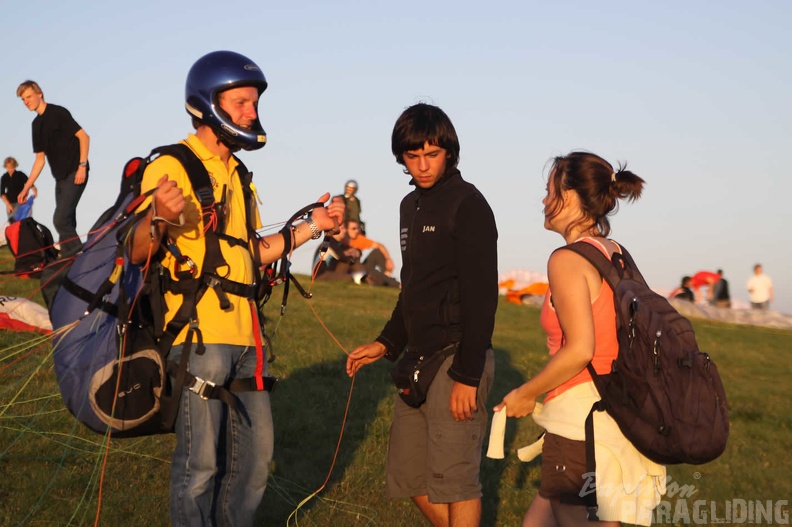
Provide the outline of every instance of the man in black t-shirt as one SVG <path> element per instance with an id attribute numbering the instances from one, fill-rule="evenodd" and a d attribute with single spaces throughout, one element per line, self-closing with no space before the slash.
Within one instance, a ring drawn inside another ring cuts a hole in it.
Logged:
<path id="1" fill-rule="evenodd" d="M 28 194 L 45 165 L 45 160 L 49 163 L 51 172 L 56 181 L 55 199 L 56 203 L 53 219 L 53 225 L 58 233 L 62 256 L 77 254 L 82 244 L 76 229 L 76 209 L 87 182 L 89 169 L 88 156 L 90 139 L 88 135 L 74 119 L 66 108 L 45 102 L 42 90 L 36 82 L 28 80 L 19 85 L 17 94 L 28 109 L 37 113 L 32 124 L 33 148 L 36 158 L 28 180 L 18 197 L 18 203 L 27 202 Z"/>
<path id="2" fill-rule="evenodd" d="M 4 161 L 4 165 L 6 172 L 0 178 L 0 197 L 5 205 L 9 222 L 14 221 L 14 216 L 19 206 L 18 197 L 28 180 L 27 175 L 20 171 L 16 170 L 18 163 L 14 157 L 7 157 Z M 34 184 L 31 188 L 33 192 L 33 196 L 37 197 L 37 190 Z"/>
<path id="3" fill-rule="evenodd" d="M 723 269 L 718 269 L 717 273 L 720 277 L 714 286 L 712 303 L 717 307 L 731 308 L 731 302 L 728 281 L 723 276 Z"/>

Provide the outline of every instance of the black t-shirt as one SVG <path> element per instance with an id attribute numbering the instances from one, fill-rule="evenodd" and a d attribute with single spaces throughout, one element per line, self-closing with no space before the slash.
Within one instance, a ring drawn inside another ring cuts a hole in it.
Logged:
<path id="1" fill-rule="evenodd" d="M 730 297 L 728 281 L 722 278 L 714 285 L 714 299 L 717 301 L 729 301 Z"/>
<path id="2" fill-rule="evenodd" d="M 79 140 L 75 135 L 82 127 L 75 121 L 68 110 L 60 106 L 48 103 L 43 113 L 35 117 L 32 124 L 33 149 L 35 153 L 45 153 L 53 177 L 58 181 L 77 171 L 80 159 Z"/>
<path id="3" fill-rule="evenodd" d="M 27 175 L 21 171 L 15 170 L 13 174 L 9 175 L 8 172 L 4 173 L 0 179 L 0 195 L 5 196 L 9 199 L 10 203 L 17 203 L 18 197 L 22 191 L 28 179 Z"/>

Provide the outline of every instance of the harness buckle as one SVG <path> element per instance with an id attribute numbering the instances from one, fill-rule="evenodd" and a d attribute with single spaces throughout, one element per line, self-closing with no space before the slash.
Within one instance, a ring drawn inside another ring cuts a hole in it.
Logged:
<path id="1" fill-rule="evenodd" d="M 193 260 L 188 256 L 181 256 L 176 262 L 176 268 L 175 270 L 177 275 L 180 275 L 186 271 L 182 270 L 185 265 L 187 269 L 186 272 L 191 276 L 195 275 L 197 270 L 197 266 Z"/>
<path id="2" fill-rule="evenodd" d="M 215 291 L 219 301 L 221 310 L 225 311 L 230 309 L 231 305 L 228 296 L 223 288 L 223 284 L 220 279 L 215 276 L 211 275 L 205 275 L 204 279 L 206 284 Z"/>
<path id="3" fill-rule="evenodd" d="M 200 398 L 204 400 L 208 400 L 209 398 L 206 394 L 207 391 L 216 386 L 216 384 L 210 381 L 195 377 L 195 383 L 188 389 L 197 394 Z"/>

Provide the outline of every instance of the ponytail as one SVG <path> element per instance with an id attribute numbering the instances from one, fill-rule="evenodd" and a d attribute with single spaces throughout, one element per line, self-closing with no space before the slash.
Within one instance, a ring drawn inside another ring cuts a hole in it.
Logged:
<path id="1" fill-rule="evenodd" d="M 629 202 L 633 202 L 641 197 L 642 192 L 645 181 L 634 173 L 626 169 L 626 165 L 619 165 L 617 170 L 612 173 L 610 189 L 616 199 L 628 200 Z"/>
<path id="2" fill-rule="evenodd" d="M 556 195 L 560 195 L 563 190 L 573 190 L 579 196 L 583 218 L 568 227 L 571 229 L 577 225 L 589 225 L 597 230 L 599 236 L 607 237 L 610 233 L 610 224 L 608 217 L 618 212 L 618 201 L 624 199 L 633 202 L 641 196 L 645 181 L 633 172 L 626 170 L 626 165 L 620 164 L 616 170 L 603 158 L 593 153 L 577 151 L 562 157 L 555 157 L 551 173 L 557 176 L 554 180 Z M 557 204 L 551 212 L 551 218 L 560 212 L 560 204 Z"/>

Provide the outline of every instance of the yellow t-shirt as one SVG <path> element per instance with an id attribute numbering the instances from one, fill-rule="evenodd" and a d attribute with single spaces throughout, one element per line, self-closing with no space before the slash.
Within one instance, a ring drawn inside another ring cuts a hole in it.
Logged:
<path id="1" fill-rule="evenodd" d="M 146 192 L 156 186 L 164 173 L 186 193 L 187 201 L 183 214 L 185 224 L 180 227 L 169 225 L 167 235 L 177 246 L 183 255 L 189 257 L 197 266 L 196 277 L 201 275 L 205 250 L 204 227 L 200 211 L 200 203 L 192 190 L 188 175 L 179 161 L 169 156 L 160 156 L 146 168 L 141 185 L 141 192 Z M 226 310 L 220 308 L 219 300 L 214 290 L 209 287 L 197 307 L 198 322 L 205 344 L 255 345 L 253 321 L 250 304 L 246 299 L 236 295 L 227 295 L 232 307 Z M 183 142 L 200 158 L 208 172 L 214 192 L 215 200 L 220 201 L 225 187 L 227 207 L 225 233 L 232 237 L 244 240 L 248 237 L 247 226 L 245 220 L 245 204 L 241 182 L 236 171 L 238 163 L 232 157 L 227 168 L 221 159 L 209 151 L 193 133 Z M 240 245 L 233 246 L 221 239 L 220 247 L 228 266 L 217 270 L 219 274 L 232 281 L 247 284 L 254 283 L 254 263 L 247 247 Z M 165 299 L 168 309 L 166 324 L 172 319 L 182 302 L 182 296 L 166 292 Z M 171 275 L 175 280 L 176 263 L 174 257 L 168 252 L 162 263 L 171 271 Z M 187 330 L 185 326 L 174 344 L 183 342 Z M 255 226 L 261 228 L 260 218 L 256 209 Z"/>

